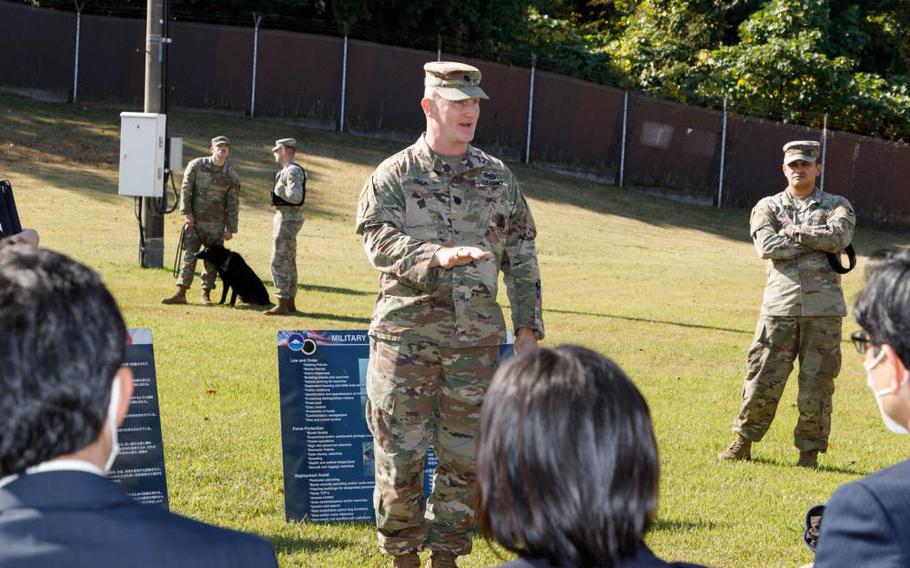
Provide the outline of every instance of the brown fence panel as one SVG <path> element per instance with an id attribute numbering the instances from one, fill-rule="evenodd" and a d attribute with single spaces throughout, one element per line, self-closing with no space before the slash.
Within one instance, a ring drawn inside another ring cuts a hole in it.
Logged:
<path id="1" fill-rule="evenodd" d="M 622 127 L 623 91 L 546 72 L 536 72 L 531 149 L 531 160 L 568 167 L 573 170 L 586 171 L 596 171 L 601 176 L 615 177 L 620 160 Z"/>
<path id="2" fill-rule="evenodd" d="M 91 16 L 83 16 L 80 53 L 79 84 L 79 98 L 126 103 L 141 106 L 144 97 L 145 69 L 145 21 L 133 19 Z"/>
<path id="3" fill-rule="evenodd" d="M 73 79 L 76 15 L 71 13 L 40 9 L 0 1 L 0 79 L 3 85 L 15 87 L 51 90 L 71 93 Z"/>
<path id="4" fill-rule="evenodd" d="M 705 199 L 715 199 L 718 184 L 720 147 L 723 115 L 717 112 L 637 95 L 630 95 L 629 104 L 624 184 L 660 188 Z"/>
<path id="5" fill-rule="evenodd" d="M 782 146 L 789 141 L 798 140 L 821 140 L 821 131 L 801 126 L 779 123 L 758 119 L 729 115 L 728 120 L 724 181 L 724 205 L 751 208 L 763 197 L 777 193 L 786 188 L 787 183 L 781 168 L 783 156 Z"/>
<path id="6" fill-rule="evenodd" d="M 854 207 L 860 223 L 897 228 L 910 227 L 910 145 L 839 132 L 829 133 L 826 157 L 825 190 L 848 198 Z"/>
<path id="7" fill-rule="evenodd" d="M 257 76 L 256 115 L 293 116 L 311 119 L 323 126 L 334 126 L 339 112 L 342 56 L 342 40 L 337 38 L 279 31 L 260 31 Z"/>
<path id="8" fill-rule="evenodd" d="M 407 140 L 416 139 L 425 128 L 425 120 L 419 104 L 423 91 L 423 64 L 436 58 L 436 53 L 384 45 L 351 39 L 349 43 L 346 106 L 346 128 L 354 132 L 382 132 Z"/>
<path id="9" fill-rule="evenodd" d="M 168 104 L 187 107 L 216 108 L 248 112 L 251 98 L 253 30 L 249 28 L 218 26 L 194 23 L 172 23 L 169 32 L 174 41 L 169 48 L 168 83 L 170 87 Z"/>
<path id="10" fill-rule="evenodd" d="M 481 102 L 481 114 L 476 133 L 476 145 L 501 159 L 516 160 L 523 159 L 526 141 L 529 95 L 530 69 L 526 68 L 494 63 L 458 56 L 451 56 L 450 59 L 470 64 L 481 70 L 482 74 L 481 86 L 491 99 Z M 443 61 L 448 57 L 443 53 Z"/>

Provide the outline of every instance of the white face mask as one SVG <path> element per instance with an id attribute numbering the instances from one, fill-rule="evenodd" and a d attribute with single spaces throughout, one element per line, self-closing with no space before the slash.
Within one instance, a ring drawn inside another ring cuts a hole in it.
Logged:
<path id="1" fill-rule="evenodd" d="M 881 390 L 876 390 L 872 377 L 871 372 L 884 359 L 885 353 L 883 348 L 879 354 L 872 361 L 863 363 L 867 376 L 867 385 L 875 396 L 883 422 L 890 431 L 899 434 L 910 434 L 910 431 L 905 426 L 900 424 L 888 415 L 883 406 L 882 397 L 886 396 L 892 393 L 893 388 L 889 387 Z"/>
<path id="2" fill-rule="evenodd" d="M 106 425 L 110 432 L 111 440 L 111 452 L 106 462 L 104 470 L 106 474 L 109 472 L 119 452 L 117 416 L 117 412 L 120 400 L 120 377 L 115 375 L 112 385 L 111 392 L 111 396 L 106 419 Z"/>

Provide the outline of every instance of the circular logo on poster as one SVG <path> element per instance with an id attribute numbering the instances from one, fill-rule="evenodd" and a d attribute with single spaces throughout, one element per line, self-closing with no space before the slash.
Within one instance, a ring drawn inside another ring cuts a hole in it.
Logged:
<path id="1" fill-rule="evenodd" d="M 315 353 L 317 349 L 317 344 L 314 340 L 310 339 L 303 340 L 302 348 L 302 352 L 306 355 L 311 355 Z"/>
<path id="2" fill-rule="evenodd" d="M 288 347 L 293 351 L 302 351 L 304 344 L 304 338 L 299 334 L 293 334 L 288 337 Z"/>

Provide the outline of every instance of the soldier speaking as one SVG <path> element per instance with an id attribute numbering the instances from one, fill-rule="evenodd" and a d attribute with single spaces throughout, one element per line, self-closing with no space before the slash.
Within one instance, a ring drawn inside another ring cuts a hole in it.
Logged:
<path id="1" fill-rule="evenodd" d="M 452 568 L 457 556 L 469 553 L 475 520 L 475 443 L 482 400 L 499 360 L 499 346 L 506 338 L 506 325 L 497 300 L 498 273 L 502 270 L 510 301 L 517 353 L 533 349 L 543 334 L 541 290 L 535 247 L 536 229 L 530 210 L 511 171 L 499 160 L 471 146 L 483 99 L 489 98 L 480 87 L 481 71 L 461 63 L 435 62 L 425 64 L 425 90 L 421 105 L 426 118 L 426 132 L 412 145 L 384 161 L 366 181 L 360 197 L 356 229 L 361 234 L 369 261 L 380 273 L 380 290 L 370 328 L 371 350 L 367 380 L 368 400 L 365 417 L 373 435 L 376 470 L 375 505 L 379 546 L 397 568 L 419 568 L 418 551 L 429 547 L 431 568 Z M 430 435 L 439 461 L 434 474 L 433 491 L 424 511 L 422 473 Z"/>
<path id="2" fill-rule="evenodd" d="M 826 451 L 830 428 L 834 382 L 842 364 L 840 348 L 842 320 L 846 313 L 840 275 L 829 262 L 828 255 L 840 253 L 851 243 L 855 225 L 854 211 L 847 199 L 823 192 L 814 186 L 820 172 L 819 143 L 812 141 L 793 141 L 784 146 L 783 172 L 789 184 L 783 192 L 761 199 L 751 212 L 750 233 L 759 257 L 766 260 L 768 276 L 756 332 L 748 356 L 748 374 L 743 384 L 740 410 L 733 423 L 737 438 L 718 456 L 722 460 L 750 460 L 752 443 L 760 441 L 770 426 L 795 359 L 799 359 L 798 421 L 794 431 L 795 444 L 800 452 L 797 466 L 816 467 L 818 453 Z"/>

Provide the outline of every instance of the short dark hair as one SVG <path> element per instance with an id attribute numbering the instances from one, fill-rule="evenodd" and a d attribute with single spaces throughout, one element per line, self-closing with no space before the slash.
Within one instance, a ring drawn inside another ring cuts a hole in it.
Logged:
<path id="1" fill-rule="evenodd" d="M 621 559 L 634 556 L 653 520 L 658 500 L 659 465 L 657 448 L 647 403 L 629 378 L 615 363 L 597 353 L 581 347 L 568 345 L 551 349 L 541 348 L 505 362 L 496 374 L 482 405 L 478 453 L 478 511 L 482 533 L 511 551 L 532 557 L 545 558 L 555 565 L 610 568 L 618 565 Z"/>
<path id="2" fill-rule="evenodd" d="M 104 425 L 112 381 L 124 359 L 127 330 L 115 301 L 96 272 L 63 255 L 34 247 L 5 247 L 0 250 L 0 476 L 22 473 L 26 468 L 58 456 L 77 451 L 97 439 Z"/>
<path id="3" fill-rule="evenodd" d="M 866 285 L 857 298 L 854 307 L 854 317 L 857 322 L 867 333 L 874 344 L 879 345 L 885 343 L 891 345 L 905 366 L 910 369 L 910 249 L 896 248 L 887 253 L 877 252 L 877 266 L 868 273 Z"/>

